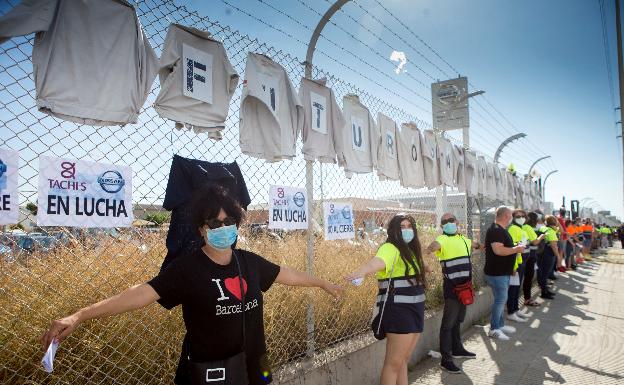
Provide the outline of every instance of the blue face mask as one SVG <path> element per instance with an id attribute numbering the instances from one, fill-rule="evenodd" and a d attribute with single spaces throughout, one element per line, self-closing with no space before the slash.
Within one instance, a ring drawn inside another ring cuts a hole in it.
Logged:
<path id="1" fill-rule="evenodd" d="M 221 250 L 225 250 L 231 247 L 232 244 L 236 241 L 238 233 L 236 225 L 229 225 L 207 230 L 207 241 L 208 245 L 216 249 Z"/>
<path id="2" fill-rule="evenodd" d="M 411 242 L 414 238 L 414 233 L 413 229 L 402 229 L 401 231 L 403 240 L 407 243 Z"/>
<path id="3" fill-rule="evenodd" d="M 457 233 L 457 225 L 458 224 L 449 222 L 445 224 L 444 224 L 442 228 L 443 228 L 443 232 L 446 234 L 453 235 Z"/>

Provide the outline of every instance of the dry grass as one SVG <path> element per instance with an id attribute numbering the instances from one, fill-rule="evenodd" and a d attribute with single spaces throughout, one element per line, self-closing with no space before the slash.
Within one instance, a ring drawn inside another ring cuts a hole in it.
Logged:
<path id="1" fill-rule="evenodd" d="M 81 307 L 119 292 L 131 285 L 146 281 L 157 273 L 166 251 L 164 245 L 164 234 L 149 234 L 123 241 L 105 239 L 99 244 L 60 250 L 44 255 L 34 255 L 17 262 L 0 262 L 0 384 L 62 384 L 109 383 L 138 384 L 171 383 L 184 331 L 180 310 L 168 311 L 157 305 L 132 313 L 85 323 L 64 343 L 57 354 L 54 374 L 48 375 L 42 370 L 39 362 L 43 354 L 38 339 L 51 320 L 73 312 Z M 369 279 L 360 287 L 348 286 L 344 298 L 337 301 L 318 289 L 303 289 L 275 285 L 265 296 L 265 321 L 270 357 L 275 367 L 304 355 L 306 350 L 306 311 L 308 302 L 314 305 L 317 348 L 322 348 L 369 330 L 370 314 L 376 290 L 374 279 Z M 345 275 L 374 255 L 375 245 L 361 243 L 317 240 L 315 246 L 315 274 L 335 282 L 342 282 Z M 240 246 L 254 251 L 272 261 L 302 270 L 306 268 L 306 238 L 301 235 L 293 235 L 280 242 L 262 238 L 247 238 Z M 428 260 L 434 271 L 430 276 L 426 307 L 433 308 L 442 303 L 439 264 L 433 260 Z M 433 235 L 421 232 L 423 247 L 433 239 Z"/>

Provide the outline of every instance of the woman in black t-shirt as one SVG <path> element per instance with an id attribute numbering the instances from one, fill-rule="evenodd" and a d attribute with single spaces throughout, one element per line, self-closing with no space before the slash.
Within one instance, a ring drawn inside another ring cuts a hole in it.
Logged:
<path id="1" fill-rule="evenodd" d="M 320 287 L 333 296 L 338 297 L 343 288 L 326 281 L 273 263 L 251 252 L 232 248 L 238 234 L 237 230 L 242 220 L 244 210 L 222 188 L 213 187 L 197 193 L 193 201 L 194 225 L 204 239 L 205 245 L 176 259 L 159 274 L 147 283 L 136 285 L 117 295 L 82 309 L 71 315 L 52 322 L 50 328 L 40 339 L 45 350 L 53 340 L 62 341 L 84 321 L 139 309 L 157 301 L 166 308 L 170 309 L 181 304 L 186 331 L 182 352 L 175 378 L 176 384 L 191 384 L 189 370 L 192 362 L 207 362 L 226 359 L 245 351 L 248 382 L 253 385 L 271 383 L 271 376 L 266 357 L 266 349 L 263 319 L 263 293 L 275 282 L 292 286 Z"/>

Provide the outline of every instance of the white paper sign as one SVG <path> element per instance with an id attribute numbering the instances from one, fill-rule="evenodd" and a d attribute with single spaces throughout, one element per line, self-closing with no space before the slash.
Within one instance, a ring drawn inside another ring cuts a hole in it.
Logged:
<path id="1" fill-rule="evenodd" d="M 517 273 L 514 275 L 510 276 L 510 286 L 518 286 L 520 285 L 519 274 Z"/>
<path id="2" fill-rule="evenodd" d="M 395 132 L 391 130 L 387 130 L 386 133 L 385 144 L 387 147 L 387 153 L 389 158 L 393 159 L 397 159 L 397 150 Z"/>
<path id="3" fill-rule="evenodd" d="M 325 240 L 349 239 L 353 239 L 355 235 L 353 212 L 352 203 L 323 202 L 324 222 Z"/>
<path id="4" fill-rule="evenodd" d="M 17 151 L 0 148 L 0 225 L 17 224 L 19 220 L 19 208 L 18 185 L 18 171 L 19 155 Z"/>
<path id="5" fill-rule="evenodd" d="M 107 227 L 130 227 L 133 221 L 132 202 L 132 171 L 131 167 L 85 161 L 43 156 L 39 156 L 39 179 L 37 224 L 41 226 Z"/>
<path id="6" fill-rule="evenodd" d="M 468 84 L 466 76 L 435 83 L 431 84 L 432 96 L 432 111 L 434 128 L 440 130 L 449 130 L 465 128 L 469 127 L 468 92 Z"/>
<path id="7" fill-rule="evenodd" d="M 212 55 L 185 44 L 183 44 L 182 56 L 183 74 L 182 79 L 183 95 L 189 97 L 208 103 L 212 104 L 213 92 L 212 87 L 213 59 Z"/>
<path id="8" fill-rule="evenodd" d="M 311 114 L 311 126 L 312 130 L 316 131 L 322 134 L 327 134 L 327 122 L 326 113 L 327 107 L 326 98 L 323 96 L 313 92 L 310 92 Z"/>
<path id="9" fill-rule="evenodd" d="M 367 142 L 366 144 L 367 133 L 363 130 L 365 130 L 364 121 L 358 117 L 352 116 L 351 119 L 352 149 L 356 151 L 365 152 L 367 151 Z"/>
<path id="10" fill-rule="evenodd" d="M 272 185 L 269 190 L 269 221 L 268 228 L 273 229 L 282 229 L 291 230 L 308 228 L 308 204 L 306 194 L 306 189 L 288 186 L 282 186 Z"/>
<path id="11" fill-rule="evenodd" d="M 278 94 L 278 80 L 270 75 L 259 72 L 257 75 L 259 82 L 260 98 L 274 115 L 277 113 L 277 109 L 279 105 Z"/>

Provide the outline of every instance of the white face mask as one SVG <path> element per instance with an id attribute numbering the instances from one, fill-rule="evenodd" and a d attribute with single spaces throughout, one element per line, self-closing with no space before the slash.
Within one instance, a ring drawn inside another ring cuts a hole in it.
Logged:
<path id="1" fill-rule="evenodd" d="M 518 225 L 523 226 L 525 224 L 526 220 L 526 218 L 522 218 L 524 217 L 520 218 L 516 218 L 515 221 Z"/>

